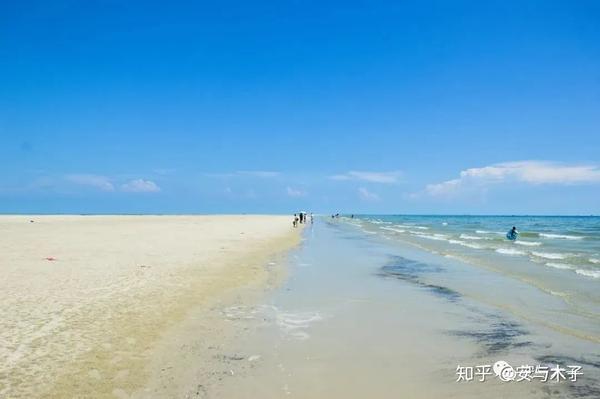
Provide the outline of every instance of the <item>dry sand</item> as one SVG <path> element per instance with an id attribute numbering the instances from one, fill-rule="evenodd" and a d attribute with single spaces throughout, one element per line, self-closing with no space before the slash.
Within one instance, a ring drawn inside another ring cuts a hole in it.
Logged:
<path id="1" fill-rule="evenodd" d="M 222 316 L 221 309 L 227 306 L 252 302 L 263 292 L 278 281 L 278 258 L 299 242 L 299 230 L 292 229 L 290 217 L 282 216 L 0 216 L 0 305 L 0 397 L 23 398 L 41 397 L 52 398 L 203 397 L 210 391 L 210 384 L 218 383 L 228 374 L 227 363 L 240 358 L 226 352 L 226 342 L 241 332 L 232 330 Z"/>

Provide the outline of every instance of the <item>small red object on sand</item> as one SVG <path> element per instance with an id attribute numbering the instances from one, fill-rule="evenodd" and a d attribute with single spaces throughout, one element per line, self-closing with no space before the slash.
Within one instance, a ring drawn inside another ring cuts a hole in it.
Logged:
<path id="1" fill-rule="evenodd" d="M 49 261 L 56 261 L 57 259 L 53 257 L 45 257 L 47 258 L 43 258 Z"/>

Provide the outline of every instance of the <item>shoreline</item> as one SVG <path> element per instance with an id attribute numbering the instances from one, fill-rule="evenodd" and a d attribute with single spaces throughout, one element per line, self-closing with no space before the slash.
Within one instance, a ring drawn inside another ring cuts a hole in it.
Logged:
<path id="1" fill-rule="evenodd" d="M 592 356 L 597 344 L 555 331 L 507 311 L 506 307 L 480 300 L 466 289 L 475 282 L 526 301 L 539 299 L 536 290 L 517 281 L 404 244 L 380 239 L 344 223 L 329 222 L 325 220 L 307 228 L 305 236 L 306 244 L 294 251 L 289 260 L 290 277 L 257 306 L 237 309 L 231 313 L 232 322 L 249 331 L 235 341 L 232 354 L 239 355 L 231 364 L 234 375 L 226 376 L 213 397 L 240 398 L 252 397 L 353 398 L 374 397 L 389 398 L 403 396 L 418 398 L 444 397 L 463 398 L 490 397 L 521 397 L 544 398 L 551 392 L 561 397 L 594 397 L 599 379 L 597 358 Z M 506 384 L 493 375 L 485 381 L 457 382 L 457 366 L 493 365 L 501 359 L 512 365 L 583 365 L 586 374 L 576 382 L 564 381 L 560 383 L 524 382 Z"/>
<path id="2" fill-rule="evenodd" d="M 184 360 L 189 352 L 189 345 L 200 336 L 217 343 L 230 333 L 217 326 L 213 317 L 204 318 L 218 306 L 229 301 L 250 301 L 277 283 L 280 270 L 266 265 L 299 243 L 301 229 L 292 229 L 288 216 L 243 216 L 37 216 L 34 224 L 20 216 L 0 217 L 0 225 L 10 238 L 2 246 L 7 258 L 2 300 L 7 305 L 3 313 L 3 340 L 8 345 L 3 349 L 5 384 L 0 386 L 0 393 L 12 397 L 64 397 L 83 396 L 123 398 L 152 390 L 154 397 L 172 397 L 173 385 L 156 384 L 158 374 L 180 378 L 192 362 L 179 361 L 166 373 L 159 360 L 167 355 Z M 210 368 L 214 358 L 202 358 L 199 366 Z M 193 336 L 185 327 L 195 326 Z"/>

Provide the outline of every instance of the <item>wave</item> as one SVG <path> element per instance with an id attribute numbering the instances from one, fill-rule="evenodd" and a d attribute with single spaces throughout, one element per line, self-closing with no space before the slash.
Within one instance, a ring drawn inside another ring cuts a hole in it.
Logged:
<path id="1" fill-rule="evenodd" d="M 574 254 L 562 253 L 552 253 L 540 252 L 532 251 L 531 253 L 535 256 L 547 259 L 551 259 L 556 260 L 561 259 L 565 259 L 568 257 L 572 257 L 573 255 Z"/>
<path id="2" fill-rule="evenodd" d="M 443 227 L 444 226 L 447 226 L 449 224 L 446 222 L 442 222 Z"/>
<path id="3" fill-rule="evenodd" d="M 503 232 L 496 231 L 480 230 L 476 230 L 475 233 L 480 234 L 486 234 L 503 235 L 503 236 L 507 233 Z"/>
<path id="4" fill-rule="evenodd" d="M 497 251 L 496 252 L 507 255 L 525 255 L 526 253 L 522 251 L 514 249 L 508 248 L 499 248 L 495 250 Z"/>
<path id="5" fill-rule="evenodd" d="M 311 337 L 306 330 L 315 322 L 323 320 L 323 317 L 317 312 L 303 312 L 297 313 L 281 312 L 276 315 L 276 323 L 284 333 L 295 339 L 305 340 Z"/>
<path id="6" fill-rule="evenodd" d="M 585 238 L 582 236 L 576 236 L 559 234 L 539 233 L 540 238 L 541 237 L 553 239 L 562 239 L 575 240 L 579 240 Z"/>
<path id="7" fill-rule="evenodd" d="M 430 235 L 421 233 L 417 233 L 416 236 L 427 239 L 439 241 L 446 241 L 448 240 L 444 237 L 440 237 L 439 235 Z"/>
<path id="8" fill-rule="evenodd" d="M 549 262 L 545 264 L 546 266 L 553 267 L 553 268 L 566 270 L 573 269 L 571 266 L 565 264 L 559 263 Z"/>
<path id="9" fill-rule="evenodd" d="M 578 274 L 588 277 L 596 278 L 600 278 L 600 271 L 596 271 L 581 269 L 577 269 L 576 272 Z"/>
<path id="10" fill-rule="evenodd" d="M 408 231 L 408 232 L 414 235 L 421 236 L 426 235 L 428 234 L 421 231 L 409 230 Z"/>
<path id="11" fill-rule="evenodd" d="M 600 259 L 593 258 L 589 258 L 589 262 L 592 263 L 596 264 L 600 264 Z"/>
<path id="12" fill-rule="evenodd" d="M 481 240 L 485 238 L 474 236 L 473 236 L 465 234 L 460 234 L 459 238 L 474 240 Z"/>
<path id="13" fill-rule="evenodd" d="M 380 229 L 385 230 L 391 231 L 399 233 L 403 233 L 407 231 L 406 230 L 394 228 L 392 227 L 387 227 L 383 226 L 385 227 L 380 227 Z"/>
<path id="14" fill-rule="evenodd" d="M 569 296 L 569 294 L 562 292 L 550 290 L 549 289 L 549 293 L 554 296 L 562 297 L 564 298 Z"/>
<path id="15" fill-rule="evenodd" d="M 379 220 L 380 219 L 374 219 L 372 220 L 368 220 L 370 223 L 379 225 L 384 224 L 392 224 L 391 222 Z"/>
<path id="16" fill-rule="evenodd" d="M 522 241 L 518 240 L 513 243 L 524 246 L 539 246 L 543 243 L 539 242 L 531 241 Z"/>
<path id="17" fill-rule="evenodd" d="M 466 241 L 454 240 L 449 240 L 450 243 L 453 244 L 464 246 L 470 248 L 477 249 L 481 249 L 485 248 L 483 246 L 472 243 L 464 242 Z"/>

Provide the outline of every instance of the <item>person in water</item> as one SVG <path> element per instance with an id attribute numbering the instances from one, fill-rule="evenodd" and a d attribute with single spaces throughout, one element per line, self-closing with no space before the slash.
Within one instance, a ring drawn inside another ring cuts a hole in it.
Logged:
<path id="1" fill-rule="evenodd" d="M 515 226 L 513 226 L 511 230 L 507 233 L 507 238 L 510 240 L 516 240 L 518 236 L 519 232 L 517 230 Z"/>

